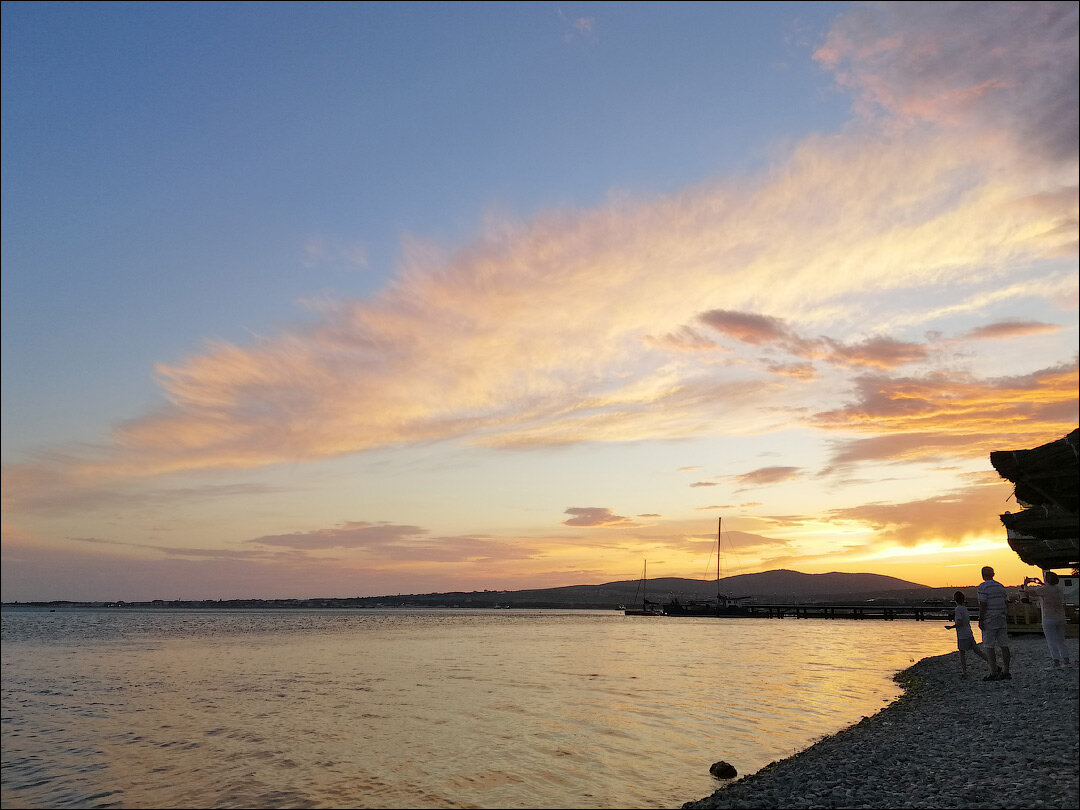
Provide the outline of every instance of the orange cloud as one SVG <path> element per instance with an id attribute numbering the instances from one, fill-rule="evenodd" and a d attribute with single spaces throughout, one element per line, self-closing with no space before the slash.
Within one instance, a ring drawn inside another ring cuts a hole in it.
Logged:
<path id="1" fill-rule="evenodd" d="M 818 375 L 814 367 L 811 363 L 797 363 L 791 364 L 767 363 L 765 367 L 769 372 L 780 375 L 790 377 L 797 380 L 802 380 L 806 381 L 815 379 Z"/>
<path id="2" fill-rule="evenodd" d="M 824 341 L 832 349 L 824 358 L 830 362 L 850 366 L 866 366 L 889 369 L 902 365 L 925 360 L 929 354 L 926 347 L 920 344 L 900 341 L 885 337 L 874 337 L 856 344 L 844 345 L 832 340 Z"/>
<path id="3" fill-rule="evenodd" d="M 782 321 L 778 318 L 751 313 L 726 310 L 712 310 L 698 315 L 700 321 L 727 336 L 751 345 L 758 345 L 790 341 L 797 344 L 799 341 Z"/>
<path id="4" fill-rule="evenodd" d="M 737 195 L 738 207 L 724 187 L 647 205 L 615 206 L 570 218 L 555 215 L 490 233 L 452 258 L 412 248 L 397 282 L 370 302 L 350 302 L 326 311 L 323 323 L 244 347 L 212 343 L 204 354 L 158 370 L 170 404 L 118 428 L 113 456 L 92 467 L 93 476 L 141 475 L 200 468 L 245 467 L 329 457 L 397 443 L 456 437 L 497 446 L 697 435 L 708 412 L 699 393 L 709 389 L 730 402 L 735 383 L 700 368 L 671 366 L 665 352 L 639 351 L 641 334 L 667 334 L 695 315 L 688 308 L 708 297 L 748 303 L 769 288 L 772 307 L 794 312 L 854 290 L 919 286 L 935 278 L 943 261 L 958 278 L 961 264 L 982 276 L 998 251 L 1040 251 L 1026 234 L 1035 229 L 1015 211 L 1008 227 L 997 210 L 1003 190 L 968 191 L 961 204 L 900 228 L 880 223 L 911 219 L 895 202 L 913 205 L 956 161 L 932 146 L 915 156 L 868 146 L 861 151 L 823 143 L 803 146 L 790 163 L 783 181 Z M 908 362 L 919 354 L 910 344 L 882 343 L 851 347 L 837 341 L 828 356 L 854 364 Z M 758 341 L 784 334 L 775 316 L 744 317 L 742 337 Z M 858 164 L 865 159 L 880 179 L 872 188 L 850 188 L 843 178 L 865 174 Z M 817 212 L 835 205 L 843 230 L 822 226 Z M 652 271 L 661 256 L 680 280 Z M 889 242 L 903 239 L 903 254 L 891 252 Z M 729 283 L 717 285 L 717 266 Z M 770 225 L 783 221 L 783 234 Z"/>
<path id="5" fill-rule="evenodd" d="M 998 516 L 1009 509 L 1008 500 L 1012 493 L 1012 486 L 1005 482 L 994 484 L 982 484 L 924 499 L 900 503 L 875 503 L 829 511 L 828 516 L 837 521 L 850 521 L 867 525 L 875 531 L 874 543 L 878 545 L 895 542 L 907 546 L 930 540 L 941 540 L 951 543 L 958 543 L 969 537 L 1006 536 Z"/>
<path id="6" fill-rule="evenodd" d="M 1076 362 L 1017 377 L 980 381 L 969 376 L 936 373 L 920 378 L 863 377 L 856 381 L 857 400 L 844 408 L 815 414 L 814 423 L 826 430 L 874 433 L 875 437 L 842 443 L 832 459 L 834 464 L 872 460 L 906 460 L 937 457 L 945 453 L 961 457 L 984 456 L 998 448 L 1034 446 L 1074 429 L 1078 420 L 1078 369 Z"/>
<path id="7" fill-rule="evenodd" d="M 903 4 L 856 9 L 839 20 L 818 56 L 863 105 L 876 105 L 872 123 L 838 135 L 807 137 L 757 177 L 707 181 L 673 194 L 646 199 L 622 195 L 592 209 L 543 211 L 524 221 L 492 215 L 471 243 L 451 253 L 409 239 L 392 282 L 369 299 L 324 303 L 313 322 L 239 345 L 221 342 L 156 369 L 165 405 L 118 426 L 107 447 L 4 466 L 4 503 L 14 508 L 85 503 L 109 496 L 120 483 L 177 472 L 251 468 L 332 458 L 387 446 L 449 439 L 484 447 L 511 448 L 757 433 L 790 427 L 803 387 L 817 383 L 809 363 L 761 362 L 744 354 L 747 346 L 831 363 L 830 374 L 853 368 L 888 368 L 935 359 L 925 346 L 878 333 L 878 313 L 902 294 L 940 312 L 988 300 L 1010 283 L 1006 299 L 1041 289 L 1062 297 L 1061 268 L 1044 263 L 1076 251 L 1077 196 L 1059 192 L 1075 178 L 1076 93 L 1061 65 L 1076 57 L 1075 5 Z M 950 397 L 935 395 L 933 378 L 856 383 L 862 401 L 834 408 L 815 399 L 813 427 L 832 432 L 1012 435 L 1055 434 L 1072 404 L 1051 374 L 1029 388 L 996 387 L 943 376 Z M 706 325 L 742 345 L 721 363 L 703 362 L 710 340 L 687 324 Z M 1039 160 L 1025 146 L 1034 126 Z M 957 29 L 980 36 L 942 36 Z M 1005 417 L 1013 433 L 992 424 Z"/>
<path id="8" fill-rule="evenodd" d="M 1062 328 L 1057 325 L 1039 322 L 1027 321 L 1006 320 L 986 325 L 972 330 L 965 334 L 962 338 L 975 340 L 992 339 L 1004 339 L 1039 334 L 1058 332 Z"/>

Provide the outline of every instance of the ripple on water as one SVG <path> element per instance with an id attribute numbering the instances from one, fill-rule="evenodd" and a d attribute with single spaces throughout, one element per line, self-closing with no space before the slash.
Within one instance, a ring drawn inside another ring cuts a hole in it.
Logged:
<path id="1" fill-rule="evenodd" d="M 949 640 L 915 625 L 891 627 L 888 649 L 864 623 L 802 622 L 738 621 L 665 620 L 644 624 L 610 612 L 279 612 L 75 612 L 13 617 L 3 612 L 4 641 L 2 798 L 4 807 L 253 807 L 669 807 L 711 792 L 710 763 L 724 757 L 748 773 L 874 711 L 897 692 L 889 676 L 913 657 L 949 651 Z"/>

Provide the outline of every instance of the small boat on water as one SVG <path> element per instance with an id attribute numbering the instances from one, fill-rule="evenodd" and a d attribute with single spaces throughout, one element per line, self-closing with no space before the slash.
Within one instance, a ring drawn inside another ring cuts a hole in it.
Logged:
<path id="1" fill-rule="evenodd" d="M 748 597 L 730 597 L 722 593 L 720 584 L 721 576 L 720 570 L 721 564 L 721 536 L 722 518 L 718 518 L 717 541 L 717 560 L 716 579 L 717 595 L 715 600 L 709 599 L 693 599 L 682 601 L 675 597 L 662 608 L 665 615 L 676 616 L 707 616 L 711 617 L 739 615 L 745 612 L 744 604 Z"/>
<path id="2" fill-rule="evenodd" d="M 664 615 L 663 607 L 658 603 L 649 601 L 646 596 L 647 570 L 647 559 L 644 564 L 642 577 L 639 582 L 638 591 L 641 595 L 641 608 L 624 608 L 624 614 L 628 616 L 653 616 Z"/>

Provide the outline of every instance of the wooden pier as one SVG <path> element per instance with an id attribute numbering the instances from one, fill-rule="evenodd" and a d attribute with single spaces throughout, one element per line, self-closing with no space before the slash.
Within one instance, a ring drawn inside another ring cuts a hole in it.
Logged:
<path id="1" fill-rule="evenodd" d="M 754 617 L 807 619 L 814 618 L 868 620 L 892 620 L 903 619 L 919 621 L 942 621 L 951 622 L 953 615 L 953 607 L 900 604 L 892 605 L 863 603 L 865 604 L 757 604 L 744 606 L 744 615 Z M 971 613 L 974 620 L 977 616 L 977 609 Z"/>
<path id="2" fill-rule="evenodd" d="M 738 615 L 745 617 L 773 618 L 819 619 L 941 621 L 952 624 L 954 606 L 907 604 L 881 604 L 873 603 L 851 604 L 789 604 L 746 604 Z M 1042 633 L 1040 610 L 1035 603 L 1009 602 L 1008 607 L 1008 630 L 1009 634 L 1026 633 Z M 1066 637 L 1074 637 L 1078 635 L 1077 605 L 1066 605 Z M 977 629 L 978 607 L 968 606 L 973 629 Z"/>

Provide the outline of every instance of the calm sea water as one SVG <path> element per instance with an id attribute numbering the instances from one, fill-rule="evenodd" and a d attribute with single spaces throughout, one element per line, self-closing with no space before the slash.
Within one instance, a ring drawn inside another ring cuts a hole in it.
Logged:
<path id="1" fill-rule="evenodd" d="M 722 758 L 748 774 L 878 710 L 899 693 L 890 676 L 922 657 L 955 650 L 955 637 L 938 622 L 627 617 L 615 612 L 547 611 L 94 611 L 3 610 L 2 617 L 2 804 L 4 808 L 104 807 L 167 808 L 385 807 L 566 808 L 675 807 L 708 794 L 720 784 L 707 772 L 710 764 Z"/>

